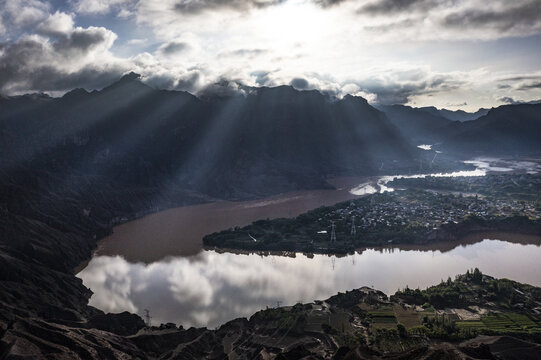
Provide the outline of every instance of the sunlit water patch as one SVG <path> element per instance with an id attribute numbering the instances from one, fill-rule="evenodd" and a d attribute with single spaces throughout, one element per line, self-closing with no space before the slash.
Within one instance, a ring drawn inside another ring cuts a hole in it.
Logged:
<path id="1" fill-rule="evenodd" d="M 382 176 L 377 179 L 375 183 L 367 183 L 361 184 L 351 189 L 350 193 L 354 195 L 363 195 L 388 192 L 393 192 L 395 189 L 387 185 L 395 179 L 411 179 L 431 177 L 471 177 L 486 176 L 488 172 L 499 172 L 522 171 L 532 174 L 538 173 L 541 169 L 541 165 L 535 162 L 525 161 L 504 160 L 493 158 L 478 158 L 473 160 L 464 161 L 464 163 L 475 166 L 475 170 L 464 170 L 445 173 L 418 174 L 410 175 L 398 175 Z M 420 145 L 420 147 L 426 145 Z"/>
<path id="2" fill-rule="evenodd" d="M 474 267 L 479 267 L 483 272 L 499 277 L 506 277 L 519 281 L 541 286 L 541 247 L 534 245 L 523 245 L 494 240 L 486 240 L 472 245 L 460 246 L 448 252 L 388 249 L 382 250 L 366 250 L 362 253 L 339 258 L 315 254 L 312 259 L 298 253 L 296 257 L 248 255 L 205 251 L 195 257 L 176 257 L 146 265 L 142 263 L 129 263 L 121 257 L 100 256 L 93 258 L 89 264 L 78 276 L 95 293 L 90 300 L 91 305 L 108 312 L 128 311 L 141 314 L 145 308 L 150 309 L 155 324 L 172 322 L 186 326 L 217 326 L 236 317 L 246 317 L 263 308 L 275 306 L 278 300 L 284 305 L 327 298 L 335 293 L 363 286 L 372 286 L 389 294 L 406 285 L 412 288 L 429 286 Z"/>

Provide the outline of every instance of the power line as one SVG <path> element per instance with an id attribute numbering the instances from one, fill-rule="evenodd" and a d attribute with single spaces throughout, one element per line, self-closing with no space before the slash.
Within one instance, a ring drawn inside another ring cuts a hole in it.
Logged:
<path id="1" fill-rule="evenodd" d="M 148 309 L 144 309 L 145 315 L 144 314 L 145 318 L 145 322 L 147 326 L 147 327 L 151 327 L 151 320 L 150 311 Z"/>
<path id="2" fill-rule="evenodd" d="M 335 224 L 333 220 L 331 223 L 331 236 L 330 241 L 331 243 L 335 243 L 336 241 Z"/>

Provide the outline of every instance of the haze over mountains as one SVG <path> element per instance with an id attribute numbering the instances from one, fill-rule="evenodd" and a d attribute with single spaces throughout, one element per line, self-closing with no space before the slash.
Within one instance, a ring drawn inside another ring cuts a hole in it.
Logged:
<path id="1" fill-rule="evenodd" d="M 25 96 L 2 100 L 1 126 L 3 159 L 14 164 L 28 161 L 59 169 L 72 169 L 81 173 L 108 176 L 125 184 L 155 186 L 166 181 L 212 194 L 236 197 L 236 191 L 254 194 L 322 186 L 321 177 L 330 175 L 375 173 L 384 162 L 404 169 L 412 164 L 418 152 L 387 118 L 361 98 L 349 96 L 339 101 L 331 101 L 317 91 L 298 91 L 288 86 L 255 89 L 246 96 L 215 96 L 199 99 L 185 92 L 155 90 L 140 82 L 137 75 L 131 74 L 102 90 L 89 93 L 79 88 L 58 99 L 36 96 Z"/>
<path id="2" fill-rule="evenodd" d="M 214 95 L 198 98 L 186 92 L 156 90 L 142 83 L 137 74 L 131 73 L 100 91 L 89 92 L 78 88 L 57 99 L 35 94 L 1 99 L 0 132 L 3 167 L 26 164 L 59 174 L 73 174 L 103 176 L 119 186 L 135 186 L 188 189 L 214 197 L 241 198 L 304 188 L 325 187 L 324 178 L 329 176 L 377 174 L 411 168 L 423 154 L 416 146 L 420 144 L 435 144 L 447 154 L 457 154 L 461 156 L 526 153 L 540 150 L 539 133 L 540 126 L 539 105 L 510 105 L 491 110 L 478 119 L 462 122 L 452 120 L 443 115 L 458 114 L 432 108 L 416 108 L 400 105 L 373 107 L 363 98 L 350 96 L 334 101 L 317 91 L 300 91 L 288 86 L 250 89 L 247 95 Z"/>
<path id="3" fill-rule="evenodd" d="M 381 171 L 410 167 L 421 155 L 416 146 L 420 144 L 436 144 L 448 153 L 468 156 L 472 154 L 525 153 L 539 150 L 540 106 L 532 104 L 510 105 L 491 110 L 481 109 L 477 113 L 454 112 L 432 108 L 415 108 L 399 105 L 371 107 L 364 98 L 348 96 L 336 102 L 316 91 L 299 91 L 289 86 L 253 88 L 245 95 L 214 95 L 198 98 L 186 92 L 156 90 L 140 82 L 137 74 L 132 73 L 100 91 L 89 92 L 78 88 L 57 99 L 35 94 L 1 99 L 0 130 L 4 166 L 29 162 L 47 167 L 89 174 L 108 176 L 124 184 L 154 186 L 170 182 L 210 194 L 234 197 L 281 191 L 293 188 L 322 187 L 322 177 L 353 174 L 375 174 Z"/>
<path id="4" fill-rule="evenodd" d="M 17 329 L 8 331 L 24 346 L 28 335 L 39 330 L 43 338 L 60 335 L 48 325 L 47 320 L 78 328 L 99 328 L 123 335 L 129 334 L 141 327 L 141 319 L 134 315 L 107 315 L 87 305 L 90 293 L 72 273 L 77 265 L 89 258 L 97 240 L 110 233 L 115 224 L 162 208 L 226 199 L 252 198 L 291 190 L 329 187 L 325 179 L 331 176 L 388 174 L 417 171 L 419 162 L 433 153 L 416 148 L 420 144 L 433 144 L 443 150 L 448 162 L 480 155 L 527 154 L 540 151 L 541 105 L 511 105 L 493 109 L 479 119 L 465 122 L 454 121 L 432 111 L 401 106 L 374 107 L 361 97 L 348 96 L 335 101 L 316 91 L 299 91 L 289 86 L 253 89 L 244 95 L 208 95 L 200 99 L 186 92 L 157 90 L 140 82 L 136 74 L 130 74 L 100 91 L 73 90 L 59 99 L 35 94 L 0 99 L 0 233 L 0 333 L 17 321 Z M 85 339 L 87 346 L 98 349 L 117 347 L 130 354 L 138 352 L 122 339 L 106 335 L 99 338 Z M 56 340 L 74 347 L 71 333 Z"/>

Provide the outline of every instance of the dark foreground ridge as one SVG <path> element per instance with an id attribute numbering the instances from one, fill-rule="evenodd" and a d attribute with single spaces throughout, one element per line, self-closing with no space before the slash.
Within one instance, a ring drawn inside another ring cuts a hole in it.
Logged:
<path id="1" fill-rule="evenodd" d="M 262 310 L 250 317 L 232 320 L 215 330 L 177 327 L 173 324 L 147 327 L 139 317 L 128 313 L 96 315 L 86 321 L 46 320 L 3 313 L 0 319 L 1 332 L 0 355 L 7 359 L 29 358 L 66 359 L 112 358 L 207 359 L 462 359 L 514 359 L 539 358 L 541 354 L 541 289 L 505 279 L 496 279 L 482 274 L 477 269 L 422 291 L 405 288 L 389 298 L 382 292 L 366 287 L 338 294 L 324 301 Z"/>

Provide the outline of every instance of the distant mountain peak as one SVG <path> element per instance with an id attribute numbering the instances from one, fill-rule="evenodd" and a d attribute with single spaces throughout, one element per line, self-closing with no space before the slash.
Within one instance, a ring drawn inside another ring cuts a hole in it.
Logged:
<path id="1" fill-rule="evenodd" d="M 368 104 L 368 101 L 364 98 L 360 96 L 356 96 L 349 94 L 348 94 L 343 97 L 343 100 L 350 101 L 358 101 L 363 103 Z"/>
<path id="2" fill-rule="evenodd" d="M 140 79 L 141 75 L 134 72 L 131 72 L 122 76 L 119 80 L 101 90 L 106 91 L 124 89 L 124 91 L 127 89 L 132 89 L 128 91 L 146 91 L 151 90 L 151 87 L 143 83 Z"/>
<path id="3" fill-rule="evenodd" d="M 66 93 L 61 97 L 63 98 L 75 98 L 85 96 L 89 94 L 85 89 L 81 88 L 76 88 Z"/>
<path id="4" fill-rule="evenodd" d="M 123 75 L 119 81 L 120 82 L 129 82 L 140 79 L 141 77 L 141 75 L 136 73 L 132 71 L 133 72 Z"/>

